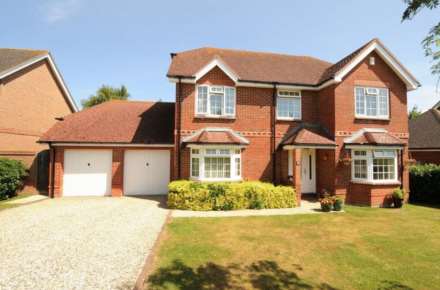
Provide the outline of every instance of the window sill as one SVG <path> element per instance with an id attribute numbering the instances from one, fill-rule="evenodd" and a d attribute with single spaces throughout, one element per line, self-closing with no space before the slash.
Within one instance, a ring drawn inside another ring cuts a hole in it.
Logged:
<path id="1" fill-rule="evenodd" d="M 368 120 L 385 121 L 390 121 L 390 118 L 388 117 L 377 117 L 363 116 L 359 116 L 355 115 L 355 119 L 360 120 Z"/>
<path id="2" fill-rule="evenodd" d="M 277 119 L 275 120 L 280 121 L 301 121 L 301 118 L 293 118 L 281 117 L 277 117 Z"/>
<path id="3" fill-rule="evenodd" d="M 241 177 L 233 178 L 205 178 L 191 177 L 190 179 L 194 181 L 207 182 L 237 182 L 242 181 L 242 179 Z"/>
<path id="4" fill-rule="evenodd" d="M 237 118 L 235 116 L 227 115 L 209 115 L 197 114 L 196 113 L 195 118 L 202 119 L 224 119 L 233 120 Z"/>
<path id="5" fill-rule="evenodd" d="M 379 181 L 371 180 L 353 180 L 352 178 L 351 183 L 358 184 L 376 185 L 400 185 L 401 183 L 400 181 L 396 180 Z"/>

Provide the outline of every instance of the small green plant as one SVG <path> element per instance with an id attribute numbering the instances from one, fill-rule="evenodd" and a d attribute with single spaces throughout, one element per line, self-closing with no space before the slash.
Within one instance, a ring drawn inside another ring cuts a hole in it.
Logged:
<path id="1" fill-rule="evenodd" d="M 167 202 L 169 207 L 174 209 L 197 210 L 224 210 L 247 209 L 282 208 L 290 208 L 296 206 L 296 194 L 294 188 L 287 186 L 275 186 L 272 184 L 255 181 L 239 182 L 200 182 L 184 180 L 170 182 L 169 187 L 168 200 Z"/>
<path id="2" fill-rule="evenodd" d="M 394 203 L 394 207 L 399 208 L 401 208 L 403 205 L 403 201 L 405 197 L 405 190 L 400 188 L 395 188 L 392 193 L 393 203 Z"/>
<path id="3" fill-rule="evenodd" d="M 0 158 L 0 200 L 9 198 L 15 196 L 18 190 L 22 188 L 24 179 L 27 175 L 27 171 L 25 166 L 21 161 L 4 158 Z"/>
<path id="4" fill-rule="evenodd" d="M 335 197 L 334 200 L 333 205 L 333 209 L 336 211 L 341 211 L 343 206 L 344 201 L 343 200 L 343 199 L 339 197 Z"/>

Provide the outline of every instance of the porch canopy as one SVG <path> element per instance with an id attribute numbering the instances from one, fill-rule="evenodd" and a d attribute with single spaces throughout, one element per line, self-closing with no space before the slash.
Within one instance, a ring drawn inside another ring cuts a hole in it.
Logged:
<path id="1" fill-rule="evenodd" d="M 283 149 L 305 148 L 328 149 L 333 149 L 337 146 L 335 142 L 331 139 L 330 135 L 324 128 L 317 124 L 306 124 L 304 123 L 294 128 L 289 131 L 281 142 Z"/>
<path id="2" fill-rule="evenodd" d="M 351 148 L 371 146 L 380 147 L 395 147 L 402 148 L 405 144 L 401 139 L 391 134 L 384 129 L 378 128 L 365 128 L 367 129 L 362 129 L 353 134 L 351 137 L 345 139 L 344 143 L 347 148 Z"/>
<path id="3" fill-rule="evenodd" d="M 191 144 L 206 145 L 226 145 L 245 146 L 249 144 L 249 141 L 238 133 L 228 128 L 204 128 L 197 131 L 193 134 L 183 138 L 182 143 L 190 146 Z"/>

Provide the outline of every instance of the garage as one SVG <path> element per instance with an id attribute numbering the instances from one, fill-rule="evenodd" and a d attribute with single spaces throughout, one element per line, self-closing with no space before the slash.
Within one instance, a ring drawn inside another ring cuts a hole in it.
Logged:
<path id="1" fill-rule="evenodd" d="M 63 186 L 63 196 L 103 196 L 111 194 L 112 164 L 112 150 L 74 149 L 66 149 L 64 152 L 64 163 Z"/>
<path id="2" fill-rule="evenodd" d="M 170 180 L 170 150 L 126 150 L 124 156 L 124 195 L 151 195 L 166 194 L 168 190 L 168 184 Z"/>

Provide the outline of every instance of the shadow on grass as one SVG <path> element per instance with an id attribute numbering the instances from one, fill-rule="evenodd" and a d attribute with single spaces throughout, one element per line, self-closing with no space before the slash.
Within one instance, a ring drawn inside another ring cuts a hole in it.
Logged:
<path id="1" fill-rule="evenodd" d="M 170 266 L 166 267 L 160 268 L 148 278 L 149 289 L 180 289 L 184 290 L 188 289 L 217 289 L 221 290 L 228 289 L 244 289 L 250 286 L 256 289 L 329 289 L 327 290 L 336 289 L 327 284 L 312 285 L 302 280 L 295 272 L 286 270 L 280 267 L 276 262 L 264 260 L 255 262 L 249 265 L 231 264 L 224 266 L 213 263 L 208 263 L 195 268 L 189 267 L 179 260 L 175 260 Z M 299 272 L 302 270 L 300 266 L 295 266 Z"/>
<path id="2" fill-rule="evenodd" d="M 413 288 L 407 286 L 396 281 L 392 281 L 386 280 L 385 281 L 381 281 L 380 285 L 378 288 L 378 290 L 413 290 Z"/>

